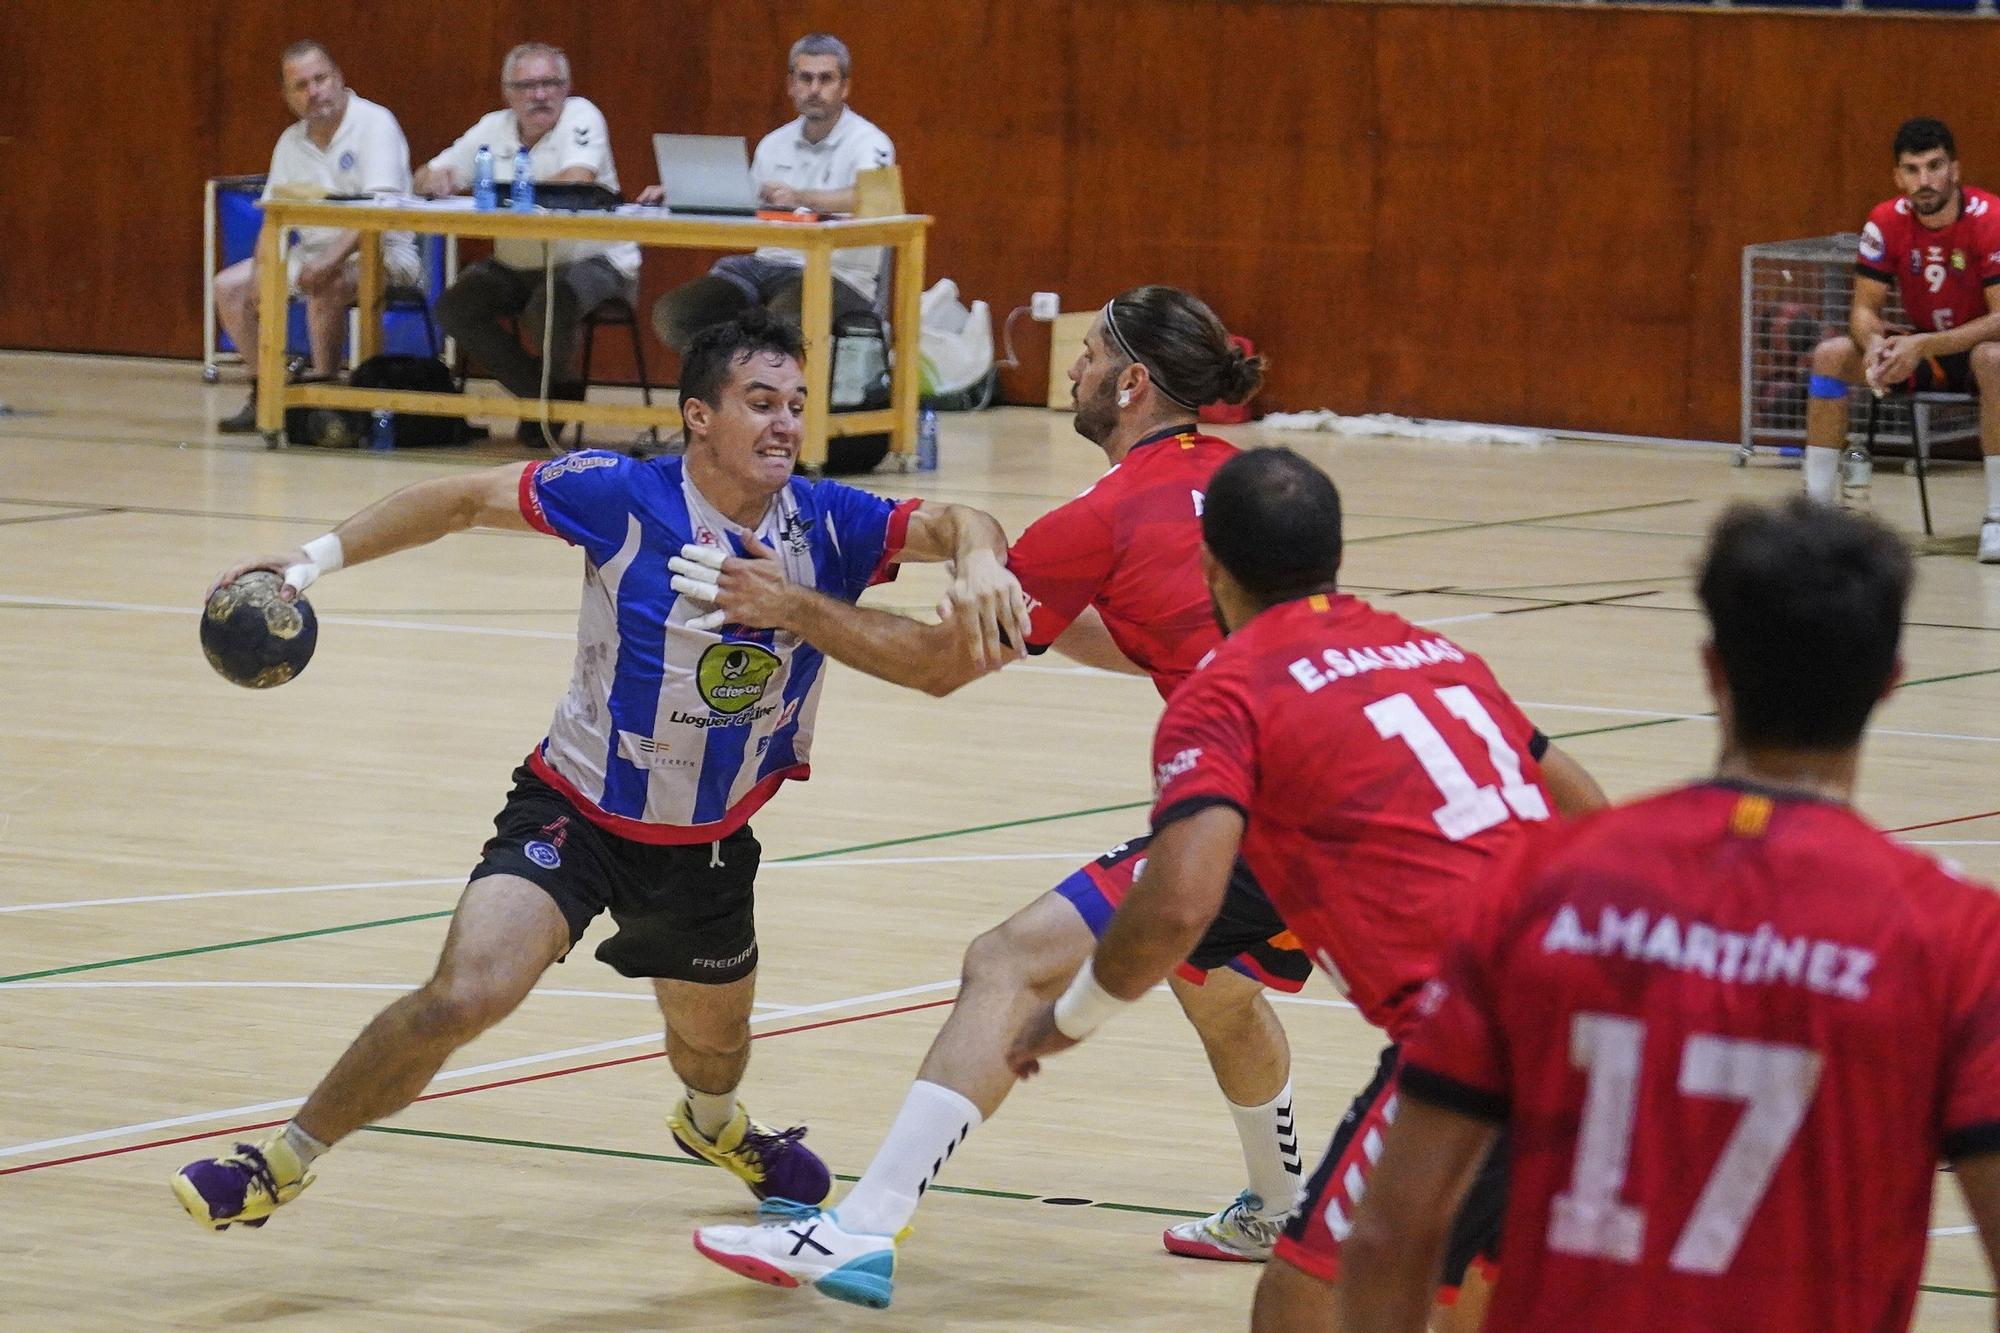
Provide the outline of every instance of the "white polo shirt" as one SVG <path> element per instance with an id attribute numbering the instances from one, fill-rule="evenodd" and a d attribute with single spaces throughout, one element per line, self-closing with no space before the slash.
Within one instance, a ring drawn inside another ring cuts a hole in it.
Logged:
<path id="1" fill-rule="evenodd" d="M 816 144 L 805 139 L 803 116 L 762 138 L 752 160 L 752 177 L 759 186 L 772 180 L 800 190 L 839 190 L 853 187 L 858 172 L 891 164 L 896 160 L 893 142 L 878 126 L 846 107 L 828 135 Z M 835 276 L 872 300 L 885 251 L 876 246 L 836 250 L 832 263 Z M 757 251 L 758 258 L 803 265 L 803 254 L 794 250 L 767 247 Z"/>
<path id="2" fill-rule="evenodd" d="M 307 122 L 301 120 L 285 130 L 276 143 L 268 171 L 265 198 L 279 185 L 312 184 L 334 194 L 410 193 L 411 173 L 407 141 L 393 112 L 349 90 L 347 108 L 326 149 L 322 149 L 309 138 Z M 414 237 L 410 232 L 386 232 L 382 245 L 384 263 L 393 281 L 413 281 L 420 268 Z M 298 227 L 291 254 L 294 269 L 331 245 L 341 229 Z"/>
<path id="3" fill-rule="evenodd" d="M 534 180 L 545 180 L 573 167 L 588 167 L 597 183 L 615 191 L 620 189 L 604 116 L 592 102 L 579 96 L 567 97 L 556 124 L 529 151 Z M 485 145 L 493 152 L 495 182 L 503 198 L 513 178 L 515 158 L 521 144 L 518 120 L 511 108 L 486 114 L 452 145 L 429 161 L 429 167 L 449 166 L 470 183 L 478 148 Z M 636 242 L 557 242 L 554 261 L 560 265 L 602 256 L 628 279 L 637 280 L 641 254 Z M 544 265 L 544 242 L 517 238 L 498 238 L 494 244 L 494 258 L 509 267 L 539 271 Z"/>

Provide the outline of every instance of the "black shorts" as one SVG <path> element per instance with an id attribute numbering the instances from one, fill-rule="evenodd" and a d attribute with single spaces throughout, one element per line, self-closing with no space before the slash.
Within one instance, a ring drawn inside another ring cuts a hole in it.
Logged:
<path id="1" fill-rule="evenodd" d="M 599 913 L 609 911 L 618 931 L 598 946 L 595 956 L 624 976 L 723 984 L 749 975 L 757 965 L 753 891 L 761 848 L 747 825 L 713 844 L 655 845 L 624 838 L 596 826 L 567 799 L 523 766 L 515 771 L 513 789 L 494 822 L 496 829 L 470 879 L 505 873 L 533 882 L 552 898 L 568 923 L 572 949 Z"/>
<path id="2" fill-rule="evenodd" d="M 1369 1172 L 1380 1153 L 1382 1138 L 1396 1113 L 1399 1048 L 1392 1044 L 1383 1051 L 1375 1076 L 1349 1108 L 1275 1248 L 1274 1256 L 1328 1282 L 1337 1280 L 1339 1242 L 1346 1235 Z M 1461 1204 L 1452 1226 L 1439 1286 L 1449 1300 L 1475 1262 L 1491 1272 L 1497 1260 L 1507 1192 L 1507 1144 L 1504 1130 L 1494 1143 Z"/>
<path id="3" fill-rule="evenodd" d="M 1918 364 L 1910 378 L 1904 382 L 1903 389 L 1912 392 L 1932 392 L 1977 393 L 1977 381 L 1970 368 L 1970 350 L 1922 359 Z"/>
<path id="4" fill-rule="evenodd" d="M 1216 917 L 1176 974 L 1199 985 L 1208 971 L 1224 966 L 1268 987 L 1287 992 L 1298 992 L 1310 977 L 1313 965 L 1242 861 L 1233 865 L 1223 903 Z M 1054 889 L 1076 908 L 1094 934 L 1101 938 L 1113 914 L 1142 871 L 1150 836 L 1141 836 L 1124 843 L 1075 873 Z"/>

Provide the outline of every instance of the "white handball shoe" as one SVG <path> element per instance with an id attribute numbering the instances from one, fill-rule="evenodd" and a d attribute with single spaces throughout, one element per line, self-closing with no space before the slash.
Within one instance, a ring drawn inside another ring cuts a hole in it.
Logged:
<path id="1" fill-rule="evenodd" d="M 1163 1244 L 1169 1252 L 1183 1256 L 1215 1260 L 1262 1263 L 1268 1260 L 1282 1231 L 1286 1214 L 1262 1215 L 1263 1199 L 1246 1190 L 1224 1209 L 1205 1218 L 1179 1223 L 1163 1232 Z"/>
<path id="2" fill-rule="evenodd" d="M 1989 564 L 2000 564 L 2000 515 L 1989 515 L 1984 520 L 1981 527 L 1978 549 L 1978 562 Z"/>
<path id="3" fill-rule="evenodd" d="M 694 1248 L 710 1260 L 742 1276 L 784 1289 L 807 1284 L 830 1298 L 876 1309 L 888 1308 L 892 1299 L 897 1237 L 852 1233 L 841 1227 L 833 1211 L 775 1198 L 764 1201 L 756 1226 L 722 1225 L 698 1228 L 693 1235 Z"/>

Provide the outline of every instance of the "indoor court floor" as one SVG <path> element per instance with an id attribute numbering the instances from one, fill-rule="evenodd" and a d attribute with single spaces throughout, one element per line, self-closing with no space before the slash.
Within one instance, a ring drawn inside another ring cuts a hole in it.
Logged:
<path id="1" fill-rule="evenodd" d="M 1151 997 L 1023 1090 L 945 1169 L 903 1250 L 893 1309 L 879 1314 L 744 1282 L 694 1254 L 689 1229 L 752 1213 L 744 1189 L 675 1149 L 662 1118 L 674 1094 L 649 994 L 579 949 L 509 1020 L 456 1056 L 422 1102 L 325 1157 L 314 1188 L 262 1230 L 208 1234 L 188 1223 L 166 1186 L 174 1168 L 288 1112 L 388 996 L 428 975 L 451 907 L 519 760 L 539 738 L 568 677 L 581 559 L 539 535 L 475 533 L 334 576 L 311 592 L 322 626 L 311 670 L 280 690 L 243 692 L 211 673 L 196 644 L 196 609 L 213 574 L 237 559 L 295 545 L 399 484 L 525 451 L 275 452 L 207 428 L 241 403 L 241 382 L 206 389 L 190 362 L 0 354 L 0 561 L 0 1328 L 162 1327 L 619 1329 L 705 1327 L 1213 1329 L 1243 1327 L 1257 1270 L 1167 1257 L 1161 1227 L 1220 1206 L 1241 1186 L 1238 1145 L 1197 1043 L 1166 996 Z M 1148 684 L 1042 657 L 939 702 L 834 667 L 822 703 L 814 773 L 760 813 L 762 994 L 745 1100 L 761 1120 L 811 1125 L 811 1142 L 848 1180 L 867 1163 L 943 1013 L 966 942 L 1144 823 L 1156 695 Z M 1331 471 L 1347 503 L 1347 586 L 1484 654 L 1528 713 L 1622 798 L 1700 774 L 1713 757 L 1690 576 L 1704 526 L 1730 498 L 1789 495 L 1799 475 L 1767 456 L 1738 471 L 1722 449 L 1563 443 L 1525 448 L 1283 435 L 1252 426 L 1224 431 L 1245 444 L 1288 443 Z M 1866 750 L 1861 805 L 1872 819 L 1992 880 L 2000 866 L 2000 570 L 1972 562 L 1978 474 L 1941 469 L 1933 484 L 1941 538 L 1921 562 L 1903 683 Z M 938 472 L 865 478 L 869 488 L 989 508 L 1011 531 L 1091 484 L 1102 460 L 1055 411 L 1008 409 L 944 419 Z M 1373 1064 L 1378 1038 L 1318 980 L 1286 1005 L 1304 1144 L 1315 1155 Z M 1991 1328 L 1993 1291 L 1955 1191 L 1941 1178 L 1919 1328 Z M 944 580 L 916 568 L 869 596 L 885 607 L 927 612 Z M 1913 483 L 1878 469 L 1874 505 L 1914 531 Z"/>

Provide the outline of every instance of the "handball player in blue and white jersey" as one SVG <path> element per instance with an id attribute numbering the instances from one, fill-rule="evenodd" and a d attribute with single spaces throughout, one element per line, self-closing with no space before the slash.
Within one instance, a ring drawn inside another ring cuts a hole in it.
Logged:
<path id="1" fill-rule="evenodd" d="M 549 532 L 584 551 L 576 669 L 546 735 L 527 756 L 458 906 L 434 977 L 377 1015 L 281 1131 L 181 1169 L 172 1184 L 185 1209 L 203 1226 L 259 1225 L 313 1181 L 312 1161 L 349 1134 L 410 1104 L 453 1052 L 515 1009 L 549 965 L 564 958 L 601 911 L 618 926 L 596 954 L 623 975 L 651 980 L 665 1020 L 667 1055 L 686 1092 L 667 1120 L 681 1147 L 739 1176 L 759 1196 L 818 1203 L 830 1193 L 829 1172 L 795 1128 L 777 1132 L 749 1118 L 736 1096 L 747 1062 L 757 956 L 752 905 L 760 848 L 747 822 L 786 779 L 805 779 L 825 659 L 797 634 L 727 625 L 712 608 L 715 571 L 725 556 L 775 557 L 789 580 L 849 603 L 904 561 L 953 562 L 949 607 L 962 650 L 981 664 L 1014 654 L 1027 641 L 1028 611 L 999 524 L 977 509 L 911 500 L 899 504 L 838 483 L 794 477 L 805 402 L 797 328 L 755 308 L 698 334 L 683 361 L 681 400 L 688 442 L 685 458 L 634 459 L 597 451 L 417 483 L 386 497 L 300 549 L 231 568 L 218 584 L 255 568 L 280 572 L 292 596 L 325 574 L 476 526 Z"/>

